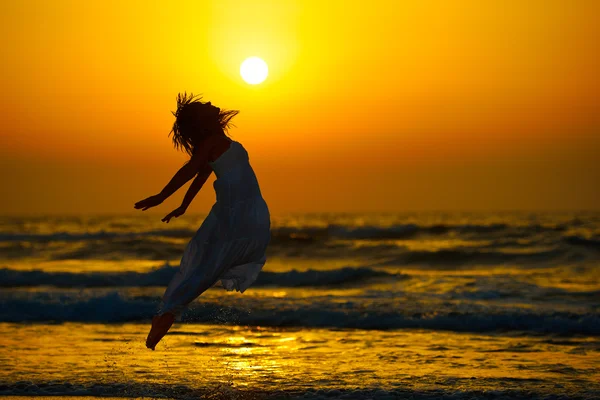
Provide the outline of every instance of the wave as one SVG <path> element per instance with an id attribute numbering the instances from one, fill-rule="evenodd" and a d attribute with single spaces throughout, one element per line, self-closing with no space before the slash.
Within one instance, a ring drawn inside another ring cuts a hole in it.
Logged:
<path id="1" fill-rule="evenodd" d="M 325 259 L 344 257 L 379 261 L 389 259 L 388 264 L 397 265 L 430 264 L 442 265 L 513 263 L 532 263 L 558 260 L 571 262 L 596 257 L 596 253 L 585 249 L 600 250 L 600 239 L 580 236 L 564 236 L 560 234 L 540 234 L 540 232 L 561 230 L 557 226 L 492 224 L 443 224 L 433 225 L 399 224 L 386 227 L 371 226 L 353 227 L 331 224 L 324 227 L 277 227 L 272 230 L 271 239 L 267 252 L 269 257 L 295 258 L 302 257 Z M 92 233 L 79 233 L 59 232 L 48 234 L 0 234 L 0 260 L 38 259 L 55 261 L 72 260 L 104 260 L 115 261 L 132 259 L 175 262 L 180 259 L 186 244 L 193 236 L 194 231 L 187 229 L 164 229 L 129 232 L 117 232 L 103 231 Z M 436 251 L 410 251 L 409 246 L 399 240 L 427 240 L 440 241 L 446 239 L 451 243 L 455 243 L 455 247 Z"/>
<path id="2" fill-rule="evenodd" d="M 53 272 L 46 272 L 39 270 L 24 271 L 5 268 L 0 269 L 0 287 L 10 288 L 15 287 L 53 286 L 62 288 L 99 287 L 142 287 L 165 286 L 176 273 L 177 268 L 166 264 L 162 267 L 148 272 L 123 272 L 117 273 L 107 272 L 85 273 Z M 345 267 L 340 269 L 328 270 L 310 270 L 304 271 L 272 272 L 262 271 L 253 286 L 307 287 L 320 286 L 345 285 L 364 282 L 375 278 L 405 278 L 406 276 L 399 274 L 393 274 L 378 270 L 364 267 L 357 268 Z"/>
<path id="3" fill-rule="evenodd" d="M 568 236 L 564 238 L 565 242 L 571 245 L 576 246 L 580 246 L 591 249 L 596 250 L 600 250 L 600 239 L 592 239 L 583 237 L 575 236 Z"/>
<path id="4" fill-rule="evenodd" d="M 428 266 L 491 265 L 511 263 L 517 265 L 524 265 L 559 262 L 576 262 L 595 256 L 591 253 L 559 246 L 537 250 L 533 244 L 506 248 L 507 242 L 483 245 L 478 247 L 459 247 L 437 250 L 410 250 L 405 247 L 385 244 L 352 246 L 343 244 L 305 249 L 294 245 L 284 246 L 268 246 L 267 257 L 282 257 L 287 258 L 304 257 L 322 259 L 348 257 L 365 260 L 370 267 L 419 265 Z M 2 247 L 3 260 L 13 260 L 28 256 L 32 257 L 46 254 L 46 258 L 56 261 L 69 260 L 93 260 L 97 259 L 115 261 L 131 259 L 176 262 L 182 255 L 185 245 L 181 244 L 157 241 L 143 241 L 128 240 L 111 242 L 89 243 L 81 246 L 63 247 L 45 250 L 32 246 Z M 123 279 L 130 280 L 124 273 L 116 276 L 109 275 L 93 277 L 92 281 L 106 281 L 107 285 L 125 286 L 119 281 Z M 16 278 L 20 282 L 26 282 L 7 270 L 0 270 L 0 278 L 5 277 L 13 283 Z M 73 280 L 66 276 L 57 275 L 51 278 L 52 282 L 68 281 Z M 593 249 L 600 248 L 595 242 L 583 242 L 578 245 Z M 154 280 L 145 276 L 130 275 L 139 280 L 146 286 L 152 283 L 144 283 L 147 279 Z M 32 271 L 28 277 L 35 279 L 36 274 Z M 159 275 L 159 279 L 164 279 L 164 275 Z"/>
<path id="5" fill-rule="evenodd" d="M 443 265 L 453 265 L 479 264 L 490 265 L 512 263 L 525 263 L 548 262 L 570 256 L 572 261 L 576 256 L 569 255 L 564 251 L 558 249 L 545 251 L 529 252 L 518 252 L 486 251 L 466 249 L 444 249 L 446 250 L 428 251 L 411 251 L 378 263 L 374 266 L 413 265 L 413 264 L 438 266 Z"/>
<path id="6" fill-rule="evenodd" d="M 397 239 L 410 238 L 419 234 L 430 235 L 443 235 L 451 233 L 463 234 L 467 235 L 472 234 L 493 234 L 500 233 L 507 236 L 518 237 L 531 235 L 546 232 L 560 232 L 568 229 L 564 226 L 560 225 L 542 225 L 538 224 L 522 225 L 513 225 L 502 223 L 496 223 L 494 224 L 438 224 L 428 225 L 406 224 L 399 224 L 387 227 L 367 226 L 354 228 L 338 225 L 329 225 L 328 230 L 329 234 L 335 237 L 343 237 L 353 239 Z"/>
<path id="7" fill-rule="evenodd" d="M 429 236 L 444 235 L 452 233 L 468 235 L 502 234 L 509 237 L 524 237 L 546 232 L 560 232 L 567 229 L 561 225 L 549 226 L 536 224 L 519 226 L 500 223 L 494 224 L 437 224 L 429 225 L 407 224 L 398 224 L 386 227 L 376 226 L 368 226 L 352 227 L 341 225 L 331 224 L 324 228 L 301 227 L 297 228 L 285 227 L 273 229 L 273 235 L 276 240 L 295 240 L 310 243 L 323 238 L 354 239 L 363 240 L 382 240 L 409 239 L 420 235 Z"/>
<path id="8" fill-rule="evenodd" d="M 325 296 L 306 302 L 254 298 L 249 297 L 233 300 L 232 306 L 223 303 L 223 299 L 194 302 L 184 315 L 184 322 L 254 326 L 340 328 L 390 330 L 411 328 L 463 332 L 526 332 L 543 334 L 600 336 L 600 314 L 514 308 L 474 307 L 467 311 L 456 308 L 438 308 L 428 311 L 416 312 L 414 308 L 397 308 L 393 304 L 363 303 L 358 304 L 351 301 L 338 302 Z M 147 322 L 156 311 L 159 301 L 158 297 L 146 296 L 128 297 L 115 292 L 88 298 L 75 294 L 64 293 L 53 296 L 46 293 L 29 293 L 25 296 L 4 298 L 0 299 L 0 322 L 73 322 L 106 323 Z"/>
<path id="9" fill-rule="evenodd" d="M 443 235 L 453 232 L 461 234 L 486 234 L 501 233 L 518 236 L 523 236 L 546 232 L 564 231 L 566 227 L 560 225 L 552 226 L 546 226 L 537 224 L 520 226 L 501 223 L 495 224 L 436 224 L 432 225 L 400 224 L 385 227 L 379 226 L 366 226 L 354 227 L 335 224 L 330 224 L 324 227 L 314 227 L 310 226 L 298 227 L 272 227 L 272 235 L 275 242 L 292 242 L 309 243 L 318 242 L 328 238 L 355 239 L 368 239 L 372 240 L 387 239 L 402 239 L 414 237 L 418 234 L 435 235 Z M 196 231 L 191 229 L 161 229 L 157 230 L 122 232 L 110 231 L 84 232 L 80 233 L 58 232 L 45 234 L 25 233 L 0 233 L 0 242 L 19 242 L 23 241 L 46 242 L 58 241 L 63 242 L 120 239 L 130 239 L 144 237 L 160 237 L 190 239 Z"/>
<path id="10" fill-rule="evenodd" d="M 287 287 L 313 287 L 339 285 L 344 285 L 356 283 L 363 283 L 368 280 L 376 278 L 383 278 L 406 279 L 408 275 L 387 273 L 387 272 L 365 267 L 354 268 L 350 267 L 343 267 L 345 268 L 330 270 L 315 270 L 299 271 L 293 270 L 288 272 L 278 273 L 262 271 L 254 285 L 257 286 L 268 286 L 273 285 Z"/>
<path id="11" fill-rule="evenodd" d="M 371 226 L 356 228 L 351 228 L 333 225 L 329 227 L 330 232 L 335 236 L 356 239 L 400 239 L 413 237 L 418 234 L 441 235 L 453 232 L 465 234 L 478 233 L 478 234 L 504 232 L 512 228 L 516 228 L 506 224 L 477 225 L 478 224 L 455 225 L 439 224 L 422 226 L 414 224 L 408 224 L 404 225 L 396 225 L 388 227 L 383 227 Z M 531 228 L 537 229 L 535 226 Z"/>

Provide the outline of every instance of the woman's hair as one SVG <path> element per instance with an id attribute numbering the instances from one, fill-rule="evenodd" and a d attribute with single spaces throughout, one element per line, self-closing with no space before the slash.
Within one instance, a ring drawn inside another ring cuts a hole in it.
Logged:
<path id="1" fill-rule="evenodd" d="M 172 112 L 176 119 L 170 132 L 169 135 L 173 134 L 172 140 L 175 148 L 186 152 L 191 156 L 194 152 L 197 145 L 207 136 L 216 130 L 221 130 L 226 133 L 232 125 L 230 120 L 240 112 L 237 110 L 223 110 L 218 107 L 214 106 L 209 102 L 201 102 L 201 96 L 188 95 L 184 92 L 183 94 L 179 93 L 177 97 L 177 110 Z"/>

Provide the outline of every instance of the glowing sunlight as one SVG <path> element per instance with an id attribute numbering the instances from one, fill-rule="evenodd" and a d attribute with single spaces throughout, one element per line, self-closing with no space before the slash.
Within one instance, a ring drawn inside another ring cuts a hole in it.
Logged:
<path id="1" fill-rule="evenodd" d="M 252 84 L 260 84 L 267 78 L 268 74 L 268 67 L 265 61 L 258 57 L 250 57 L 243 62 L 240 67 L 240 73 L 245 82 Z"/>

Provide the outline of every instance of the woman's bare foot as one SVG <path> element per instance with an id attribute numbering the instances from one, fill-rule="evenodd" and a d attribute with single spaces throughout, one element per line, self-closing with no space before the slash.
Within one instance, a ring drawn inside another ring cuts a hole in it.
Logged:
<path id="1" fill-rule="evenodd" d="M 146 343 L 147 348 L 154 350 L 159 341 L 164 337 L 169 330 L 173 324 L 175 320 L 175 314 L 168 312 L 158 316 L 154 316 L 152 320 L 152 326 L 147 338 Z"/>

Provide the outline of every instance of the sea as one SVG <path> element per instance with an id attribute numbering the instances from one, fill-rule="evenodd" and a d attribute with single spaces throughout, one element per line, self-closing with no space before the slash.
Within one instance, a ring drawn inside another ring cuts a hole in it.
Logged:
<path id="1" fill-rule="evenodd" d="M 268 260 L 254 285 L 243 293 L 226 291 L 217 284 L 195 300 L 153 352 L 145 347 L 146 336 L 167 284 L 176 271 L 184 248 L 206 215 L 185 215 L 165 225 L 158 214 L 0 217 L 0 396 L 19 398 L 38 396 L 94 398 L 255 399 L 513 399 L 600 399 L 600 212 L 505 212 L 487 213 L 429 212 L 425 213 L 322 213 L 273 215 Z"/>

